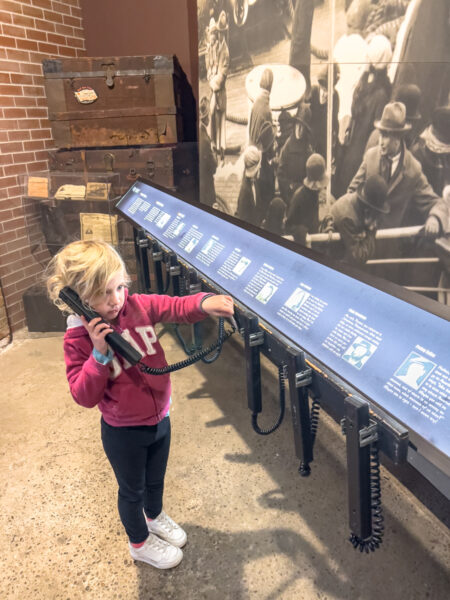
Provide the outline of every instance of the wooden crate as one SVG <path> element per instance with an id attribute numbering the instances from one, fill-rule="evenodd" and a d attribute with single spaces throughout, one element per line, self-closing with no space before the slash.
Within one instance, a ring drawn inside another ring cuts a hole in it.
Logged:
<path id="1" fill-rule="evenodd" d="M 142 177 L 180 195 L 184 199 L 198 202 L 198 151 L 197 144 L 191 143 L 169 146 L 154 147 L 150 146 L 138 146 L 123 148 L 119 147 L 109 148 L 95 148 L 49 151 L 49 165 L 50 171 L 87 173 L 103 173 L 114 172 L 119 173 L 118 189 L 114 190 L 114 195 L 120 195 L 129 189 L 138 176 Z"/>
<path id="2" fill-rule="evenodd" d="M 150 56 L 61 59 L 43 60 L 44 79 L 52 131 L 56 144 L 60 148 L 162 144 L 196 140 L 196 118 L 195 103 L 191 87 L 176 58 L 168 55 Z"/>

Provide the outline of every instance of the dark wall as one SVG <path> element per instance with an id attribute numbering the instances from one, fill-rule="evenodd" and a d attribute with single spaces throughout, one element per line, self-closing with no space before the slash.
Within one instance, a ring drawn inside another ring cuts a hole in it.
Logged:
<path id="1" fill-rule="evenodd" d="M 91 56 L 126 56 L 152 54 L 176 54 L 191 84 L 196 98 L 198 91 L 198 57 L 196 0 L 80 0 L 82 11 L 86 45 L 86 55 Z"/>

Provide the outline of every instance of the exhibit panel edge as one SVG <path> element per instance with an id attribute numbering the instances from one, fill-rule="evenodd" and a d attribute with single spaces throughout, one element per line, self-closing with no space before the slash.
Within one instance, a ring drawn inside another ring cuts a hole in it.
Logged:
<path id="1" fill-rule="evenodd" d="M 450 430 L 445 414 L 450 386 L 448 353 L 445 349 L 445 332 L 450 329 L 450 308 L 398 286 L 361 274 L 355 270 L 338 265 L 313 252 L 208 207 L 185 201 L 140 177 L 117 204 L 117 210 L 134 225 L 142 228 L 220 288 L 229 293 L 241 304 L 257 314 L 263 323 L 289 340 L 318 363 L 317 368 L 325 367 L 334 374 L 339 385 L 355 391 L 408 429 L 412 444 L 432 463 L 450 477 L 450 466 L 448 442 Z M 399 344 L 402 340 L 396 339 L 390 343 L 398 346 L 392 351 L 386 347 L 383 327 L 402 331 L 408 353 Z M 430 330 L 439 333 L 440 340 L 430 343 Z M 390 359 L 396 361 L 394 371 L 390 374 L 386 366 Z M 249 266 L 257 259 L 250 253 L 260 250 L 259 265 Z M 351 302 L 343 302 L 346 293 L 357 293 Z M 377 381 L 376 385 L 365 385 L 368 376 Z M 380 373 L 387 370 L 390 376 L 380 381 Z M 277 304 L 271 299 L 277 295 L 283 300 Z M 439 432 L 437 439 L 432 432 L 437 424 Z M 401 402 L 400 409 L 392 404 L 394 400 Z M 380 309 L 386 311 L 380 324 Z M 417 330 L 417 337 L 411 337 L 411 330 Z M 247 269 L 249 274 L 246 279 L 242 277 Z M 360 355 L 364 345 L 367 354 Z M 411 342 L 424 339 L 427 343 Z M 389 316 L 386 306 L 393 314 Z M 321 285 L 314 283 L 319 278 Z"/>

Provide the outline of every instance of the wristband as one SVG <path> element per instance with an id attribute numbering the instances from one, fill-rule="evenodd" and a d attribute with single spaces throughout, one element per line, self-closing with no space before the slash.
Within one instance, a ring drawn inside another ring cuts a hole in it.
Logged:
<path id="1" fill-rule="evenodd" d="M 210 297 L 214 296 L 216 294 L 210 293 L 209 293 L 202 298 L 200 302 L 200 309 L 204 312 L 206 313 L 203 308 L 202 305 L 205 300 Z"/>
<path id="2" fill-rule="evenodd" d="M 113 353 L 109 347 L 106 355 L 105 355 L 101 353 L 95 348 L 94 347 L 92 353 L 95 360 L 99 363 L 103 365 L 106 365 L 113 360 Z"/>

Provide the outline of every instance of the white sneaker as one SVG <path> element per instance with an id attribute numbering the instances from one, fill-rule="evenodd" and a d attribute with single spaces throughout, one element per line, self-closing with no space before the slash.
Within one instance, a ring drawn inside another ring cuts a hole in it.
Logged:
<path id="1" fill-rule="evenodd" d="M 160 569 L 168 569 L 177 566 L 181 561 L 183 557 L 183 554 L 180 548 L 173 546 L 150 532 L 149 536 L 143 546 L 137 548 L 129 544 L 131 557 L 135 560 L 144 562 Z"/>
<path id="2" fill-rule="evenodd" d="M 147 522 L 149 532 L 155 534 L 167 542 L 179 548 L 183 547 L 187 540 L 186 532 L 163 511 L 154 519 Z"/>

